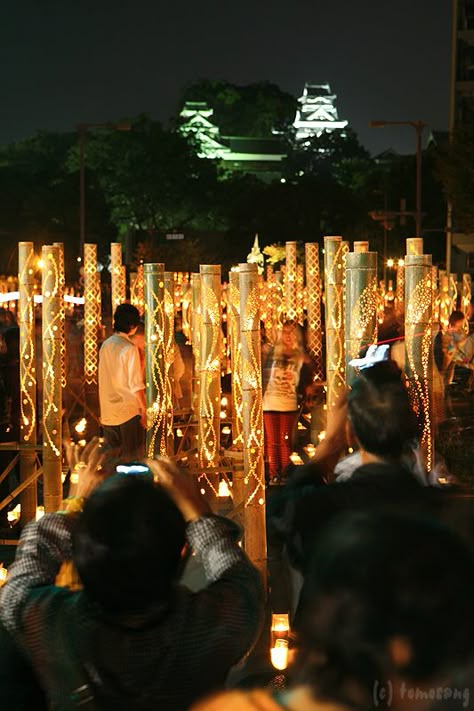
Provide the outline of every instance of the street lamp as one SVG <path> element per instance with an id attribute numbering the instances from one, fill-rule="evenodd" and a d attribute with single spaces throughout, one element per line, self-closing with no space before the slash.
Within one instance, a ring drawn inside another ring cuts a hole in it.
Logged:
<path id="1" fill-rule="evenodd" d="M 101 128 L 122 131 L 131 131 L 131 124 L 127 122 L 115 123 L 106 122 L 108 123 L 84 123 L 78 124 L 77 128 L 79 137 L 79 152 L 80 174 L 80 206 L 79 210 L 80 224 L 80 254 L 79 259 L 83 260 L 83 255 L 85 240 L 85 152 L 86 134 L 89 129 L 94 128 Z"/>
<path id="2" fill-rule="evenodd" d="M 378 128 L 393 125 L 405 125 L 413 127 L 416 132 L 416 209 L 415 213 L 416 219 L 416 236 L 421 238 L 421 204 L 422 182 L 422 174 L 421 170 L 422 160 L 422 133 L 424 128 L 427 124 L 421 120 L 407 121 L 398 121 L 376 120 L 369 121 L 369 127 L 374 128 Z"/>

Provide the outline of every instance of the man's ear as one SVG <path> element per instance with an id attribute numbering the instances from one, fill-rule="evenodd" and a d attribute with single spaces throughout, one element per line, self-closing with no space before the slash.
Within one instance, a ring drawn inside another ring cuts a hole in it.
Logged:
<path id="1" fill-rule="evenodd" d="M 355 434 L 353 430 L 352 425 L 348 417 L 345 424 L 345 431 L 347 443 L 349 447 L 355 448 L 359 448 L 359 443 Z"/>

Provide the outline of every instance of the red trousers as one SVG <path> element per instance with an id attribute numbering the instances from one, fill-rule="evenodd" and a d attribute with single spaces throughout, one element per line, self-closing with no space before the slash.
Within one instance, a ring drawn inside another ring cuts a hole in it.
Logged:
<path id="1" fill-rule="evenodd" d="M 268 474 L 270 479 L 275 477 L 280 478 L 283 470 L 290 463 L 290 455 L 293 450 L 293 442 L 292 444 L 293 431 L 296 421 L 298 415 L 298 411 L 284 412 L 269 411 L 271 412 L 264 412 L 264 436 L 265 458 L 268 463 Z"/>

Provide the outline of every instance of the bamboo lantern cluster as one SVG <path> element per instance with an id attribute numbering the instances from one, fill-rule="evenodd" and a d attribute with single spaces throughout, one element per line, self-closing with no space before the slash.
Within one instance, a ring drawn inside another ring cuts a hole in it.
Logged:
<path id="1" fill-rule="evenodd" d="M 349 365 L 349 361 L 359 356 L 361 350 L 377 341 L 377 307 L 378 303 L 377 286 L 377 252 L 368 252 L 368 242 L 354 242 L 354 252 L 349 252 L 346 256 L 345 350 L 346 366 L 346 379 L 348 386 L 352 383 L 357 374 L 355 369 Z"/>
<path id="2" fill-rule="evenodd" d="M 316 243 L 305 243 L 305 258 L 307 293 L 307 305 L 308 339 L 307 344 L 310 355 L 313 357 L 316 369 L 315 374 L 315 379 L 320 381 L 324 380 L 322 338 L 321 305 L 321 283 L 319 259 L 319 245 Z"/>
<path id="3" fill-rule="evenodd" d="M 20 482 L 24 482 L 33 472 L 35 468 L 36 458 L 35 446 L 37 442 L 36 393 L 37 382 L 35 344 L 34 289 L 34 273 L 36 260 L 33 242 L 19 242 L 19 313 L 20 361 L 20 444 L 32 446 L 30 450 L 22 449 L 20 453 Z M 22 522 L 34 520 L 37 505 L 36 482 L 25 488 L 21 496 Z"/>
<path id="4" fill-rule="evenodd" d="M 98 336 L 101 325 L 101 299 L 100 276 L 97 267 L 97 244 L 84 244 L 84 372 L 86 385 L 98 386 Z"/>
<path id="5" fill-rule="evenodd" d="M 146 410 L 147 414 L 146 447 L 147 457 L 168 455 L 167 398 L 165 345 L 166 341 L 166 328 L 164 278 L 164 265 L 160 263 L 144 264 L 145 290 L 145 341 L 147 350 L 146 367 Z"/>
<path id="6" fill-rule="evenodd" d="M 263 421 L 262 396 L 261 351 L 258 276 L 257 265 L 244 263 L 239 265 L 240 317 L 242 349 L 242 383 L 244 462 L 244 503 L 245 549 L 250 558 L 265 578 L 266 574 L 265 494 L 263 447 Z"/>
<path id="7" fill-rule="evenodd" d="M 231 364 L 232 362 L 231 375 L 232 411 L 233 412 L 232 429 L 233 445 L 237 447 L 241 447 L 243 443 L 243 415 L 242 392 L 242 346 L 240 334 L 240 302 L 239 271 L 231 271 L 229 274 L 229 298 L 228 321 L 228 329 L 230 341 Z"/>
<path id="8" fill-rule="evenodd" d="M 201 327 L 200 360 L 199 419 L 199 463 L 202 468 L 216 468 L 219 463 L 220 439 L 220 396 L 221 356 L 221 270 L 220 265 L 200 265 L 201 295 Z M 218 496 L 218 474 L 210 475 L 204 471 L 199 480 L 206 494 Z"/>
<path id="9" fill-rule="evenodd" d="M 124 277 L 124 269 L 122 263 L 122 247 L 121 243 L 111 243 L 111 288 L 112 314 L 114 314 L 117 306 L 125 302 L 126 300 L 126 281 Z"/>
<path id="10" fill-rule="evenodd" d="M 423 238 L 407 239 L 407 254 L 405 260 L 405 276 L 406 280 L 405 295 L 405 328 L 406 372 L 409 383 L 413 407 L 417 415 L 421 431 L 420 444 L 425 458 L 427 471 L 431 471 L 433 464 L 434 447 L 431 415 L 433 354 L 432 353 L 432 272 L 431 255 L 423 255 Z"/>
<path id="11" fill-rule="evenodd" d="M 165 339 L 164 347 L 165 369 L 166 399 L 166 429 L 167 451 L 170 456 L 174 453 L 173 409 L 174 375 L 175 341 L 174 340 L 174 324 L 175 310 L 174 291 L 175 285 L 173 272 L 165 272 L 164 277 L 164 299 L 165 321 L 164 337 Z"/>
<path id="12" fill-rule="evenodd" d="M 344 332 L 344 261 L 343 257 L 345 249 L 341 236 L 328 236 L 324 238 L 325 252 L 325 283 L 326 341 L 326 366 L 327 388 L 327 406 L 328 410 L 332 409 L 345 383 Z"/>
<path id="13" fill-rule="evenodd" d="M 61 342 L 62 332 L 61 321 L 63 298 L 61 287 L 61 251 L 58 246 L 46 245 L 42 247 L 42 258 L 44 265 L 42 275 L 43 312 L 42 327 L 43 355 L 43 458 L 44 506 L 47 513 L 58 509 L 62 499 L 62 396 L 61 379 L 57 376 L 61 371 Z"/>
<path id="14" fill-rule="evenodd" d="M 286 319 L 293 320 L 297 319 L 298 312 L 297 289 L 297 245 L 296 241 L 286 242 L 285 285 L 285 301 Z"/>
<path id="15" fill-rule="evenodd" d="M 145 308 L 145 299 L 144 290 L 145 286 L 144 275 L 144 266 L 140 263 L 134 276 L 131 280 L 130 289 L 131 303 L 138 309 L 141 315 L 143 315 Z"/>
<path id="16" fill-rule="evenodd" d="M 196 414 L 199 410 L 200 373 L 200 345 L 201 335 L 200 331 L 201 327 L 201 278 L 199 273 L 192 273 L 191 278 L 191 299 L 192 303 L 191 314 L 191 338 L 194 360 L 193 388 L 192 395 L 192 408 Z"/>

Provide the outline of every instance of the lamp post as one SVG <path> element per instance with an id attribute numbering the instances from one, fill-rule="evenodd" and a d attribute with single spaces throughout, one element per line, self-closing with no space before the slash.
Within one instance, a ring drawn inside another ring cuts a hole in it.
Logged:
<path id="1" fill-rule="evenodd" d="M 421 208 L 422 186 L 422 174 L 421 170 L 422 164 L 422 133 L 424 128 L 427 124 L 421 120 L 406 121 L 371 120 L 368 125 L 372 128 L 379 128 L 391 125 L 405 125 L 413 127 L 416 132 L 416 207 L 415 211 L 416 225 L 416 236 L 421 237 Z"/>
<path id="2" fill-rule="evenodd" d="M 131 130 L 131 124 L 126 122 L 120 123 L 84 123 L 78 124 L 77 128 L 79 139 L 79 155 L 80 177 L 80 204 L 79 208 L 80 228 L 80 259 L 83 260 L 83 255 L 85 240 L 85 152 L 86 134 L 89 129 L 98 128 L 108 129 L 120 131 L 127 131 Z"/>

